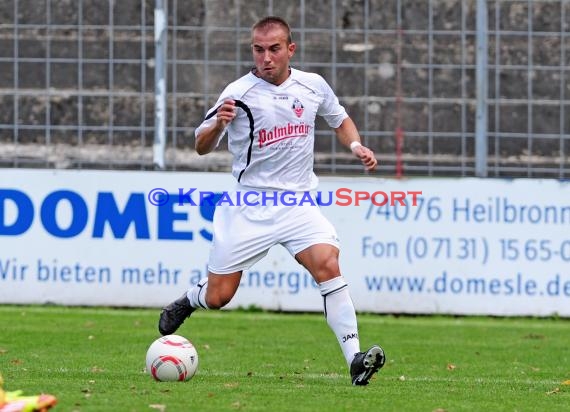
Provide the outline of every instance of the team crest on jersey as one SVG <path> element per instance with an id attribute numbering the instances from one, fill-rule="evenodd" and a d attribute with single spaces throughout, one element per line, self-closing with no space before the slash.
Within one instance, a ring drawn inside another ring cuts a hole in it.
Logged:
<path id="1" fill-rule="evenodd" d="M 292 108 L 297 117 L 300 118 L 302 115 L 304 111 L 304 107 L 300 100 L 296 98 L 295 99 L 293 103 Z"/>

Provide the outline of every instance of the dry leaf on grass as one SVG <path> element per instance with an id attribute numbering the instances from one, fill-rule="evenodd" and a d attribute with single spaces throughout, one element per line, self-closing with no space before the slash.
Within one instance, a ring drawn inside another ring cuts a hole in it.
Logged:
<path id="1" fill-rule="evenodd" d="M 556 394 L 560 392 L 560 389 L 558 388 L 556 388 L 551 391 L 546 392 L 547 396 L 548 395 Z"/>
<path id="2" fill-rule="evenodd" d="M 524 339 L 528 339 L 541 340 L 545 338 L 545 336 L 540 334 L 530 333 L 523 337 Z"/>
<path id="3" fill-rule="evenodd" d="M 447 370 L 452 371 L 456 369 L 456 365 L 450 363 L 448 364 L 447 365 Z"/>
<path id="4" fill-rule="evenodd" d="M 160 412 L 165 412 L 166 410 L 166 405 L 160 404 L 150 404 L 149 406 L 150 408 L 158 410 Z"/>

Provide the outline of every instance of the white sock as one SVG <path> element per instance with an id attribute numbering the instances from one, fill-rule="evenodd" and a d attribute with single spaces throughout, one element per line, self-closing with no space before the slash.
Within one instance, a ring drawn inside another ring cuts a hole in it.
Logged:
<path id="1" fill-rule="evenodd" d="M 360 347 L 357 322 L 354 306 L 349 293 L 347 284 L 343 277 L 340 276 L 319 284 L 320 291 L 323 298 L 325 316 L 328 324 L 335 334 L 337 338 L 348 366 L 350 366 L 355 354 L 360 351 Z"/>
<path id="2" fill-rule="evenodd" d="M 194 287 L 187 292 L 187 296 L 190 302 L 190 305 L 194 308 L 198 308 L 209 309 L 205 299 L 208 283 L 208 278 L 206 277 L 200 280 Z"/>

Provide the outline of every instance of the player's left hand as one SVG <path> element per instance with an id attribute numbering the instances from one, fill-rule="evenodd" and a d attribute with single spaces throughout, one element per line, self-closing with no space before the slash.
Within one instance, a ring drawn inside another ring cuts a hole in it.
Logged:
<path id="1" fill-rule="evenodd" d="M 366 171 L 374 171 L 378 163 L 373 151 L 366 147 L 361 145 L 356 147 L 352 151 L 355 156 L 359 158 L 365 167 Z"/>

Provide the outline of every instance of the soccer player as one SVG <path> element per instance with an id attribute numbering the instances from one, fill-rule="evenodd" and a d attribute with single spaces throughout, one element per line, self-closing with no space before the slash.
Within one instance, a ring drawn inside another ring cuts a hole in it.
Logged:
<path id="1" fill-rule="evenodd" d="M 318 180 L 313 170 L 315 118 L 318 114 L 333 128 L 339 141 L 361 160 L 366 170 L 374 170 L 377 162 L 373 152 L 362 144 L 357 128 L 326 81 L 318 74 L 301 71 L 289 66 L 296 49 L 288 23 L 279 17 L 269 16 L 258 21 L 252 28 L 252 53 L 255 67 L 248 73 L 227 86 L 196 131 L 195 150 L 201 155 L 213 151 L 227 132 L 229 150 L 233 156 L 232 173 L 238 182 L 235 193 L 251 191 L 260 194 L 258 201 L 240 205 L 224 202 L 216 207 L 213 222 L 214 234 L 208 264 L 209 275 L 161 311 L 158 329 L 162 335 L 173 334 L 196 309 L 219 309 L 229 303 L 239 286 L 242 273 L 266 255 L 271 246 L 281 244 L 309 271 L 318 285 L 323 298 L 326 321 L 335 334 L 347 363 L 354 385 L 367 385 L 370 379 L 385 363 L 385 353 L 377 344 L 361 353 L 355 311 L 346 282 L 339 268 L 339 243 L 335 229 L 315 205 L 290 206 L 276 203 L 274 194 L 285 191 L 301 194 L 316 189 Z"/>

